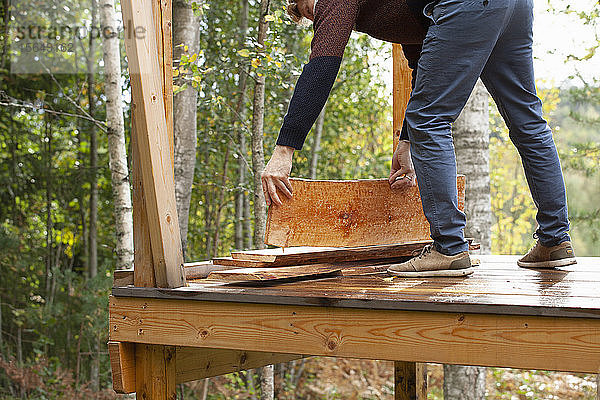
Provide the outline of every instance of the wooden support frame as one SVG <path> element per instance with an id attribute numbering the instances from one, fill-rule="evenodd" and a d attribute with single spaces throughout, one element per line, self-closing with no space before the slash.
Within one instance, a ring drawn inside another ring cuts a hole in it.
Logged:
<path id="1" fill-rule="evenodd" d="M 302 358 L 302 355 L 266 352 L 254 352 L 239 350 L 199 348 L 176 346 L 174 355 L 175 373 L 175 383 L 177 384 L 249 369 L 257 368 L 266 365 L 291 361 Z M 109 342 L 109 349 L 113 374 L 113 389 L 118 393 L 123 394 L 134 393 L 136 389 L 136 344 L 131 342 Z M 155 346 L 153 350 L 159 347 Z"/>
<path id="2" fill-rule="evenodd" d="M 238 349 L 341 357 L 504 367 L 596 373 L 600 370 L 600 319 L 512 315 L 477 314 L 425 311 L 380 310 L 318 306 L 302 306 L 229 302 L 157 299 L 126 297 L 110 297 L 110 334 L 112 340 L 196 347 Z"/>

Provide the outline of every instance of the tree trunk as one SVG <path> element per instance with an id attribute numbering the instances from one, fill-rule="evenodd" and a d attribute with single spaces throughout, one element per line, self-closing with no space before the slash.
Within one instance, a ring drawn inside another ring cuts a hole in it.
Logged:
<path id="1" fill-rule="evenodd" d="M 483 84 L 479 80 L 472 94 L 463 111 L 454 124 L 453 131 L 458 173 L 466 175 L 467 179 L 465 206 L 467 218 L 467 224 L 464 235 L 474 238 L 481 243 L 481 252 L 488 255 L 491 250 L 491 235 L 492 217 L 490 193 L 489 148 L 489 96 Z"/>
<path id="2" fill-rule="evenodd" d="M 46 248 L 45 293 L 46 297 L 49 295 L 52 270 L 52 232 L 53 228 L 52 217 L 52 188 L 51 184 L 52 178 L 52 133 L 50 127 L 50 122 L 45 119 L 49 117 L 44 116 L 45 128 L 45 135 L 46 159 L 46 169 L 45 195 L 46 205 Z"/>
<path id="3" fill-rule="evenodd" d="M 89 278 L 93 278 L 97 276 L 98 270 L 97 245 L 98 192 L 98 182 L 97 171 L 98 167 L 97 152 L 97 134 L 95 124 L 91 121 L 89 125 L 90 143 L 90 188 L 89 221 Z M 90 35 L 89 44 L 89 51 L 87 59 L 87 79 L 88 113 L 92 118 L 95 114 L 95 100 L 94 96 L 95 84 L 95 63 L 94 58 L 96 50 L 94 35 Z M 97 353 L 99 348 L 98 337 L 92 338 L 92 356 L 90 368 L 90 387 L 96 393 L 99 389 L 99 358 Z M 97 28 L 97 5 L 96 0 L 91 0 L 91 26 Z"/>
<path id="4" fill-rule="evenodd" d="M 261 400 L 274 400 L 274 378 L 273 365 L 263 366 L 262 369 L 260 382 L 261 388 Z"/>
<path id="5" fill-rule="evenodd" d="M 311 154 L 309 174 L 310 179 L 316 179 L 316 174 L 318 163 L 319 153 L 320 149 L 320 145 L 323 129 L 325 119 L 326 105 L 325 105 L 318 118 L 316 124 L 314 134 L 313 144 Z"/>
<path id="6" fill-rule="evenodd" d="M 240 154 L 238 158 L 238 188 L 236 192 L 235 205 L 235 249 L 244 249 L 244 199 L 247 195 L 245 190 L 246 184 L 246 158 L 247 154 L 246 135 L 245 129 L 241 128 L 238 131 L 238 141 Z M 236 111 L 238 120 L 242 127 L 245 123 L 246 110 L 245 105 L 245 95 L 247 83 L 247 73 L 245 65 L 239 69 L 239 90 L 240 92 Z M 241 6 L 239 28 L 239 49 L 243 48 L 248 30 L 248 0 L 241 0 Z"/>
<path id="7" fill-rule="evenodd" d="M 265 73 L 257 74 L 255 83 L 253 107 L 252 136 L 252 165 L 254 176 L 254 215 L 255 219 L 254 240 L 255 246 L 260 249 L 264 249 L 264 241 L 266 221 L 266 204 L 261 182 L 261 175 L 264 169 L 263 128 L 264 130 L 264 106 L 265 84 Z M 258 35 L 257 43 L 259 47 L 263 47 L 269 22 L 264 19 L 269 12 L 270 0 L 261 0 Z"/>
<path id="8" fill-rule="evenodd" d="M 473 237 L 481 243 L 481 252 L 489 254 L 491 247 L 491 234 L 492 218 L 490 196 L 489 158 L 489 109 L 488 92 L 479 80 L 464 109 L 454 125 L 453 132 L 458 172 L 465 175 L 467 179 L 465 207 L 467 218 L 466 235 Z M 449 400 L 473 400 L 484 399 L 485 393 L 486 367 L 444 365 L 444 399 Z"/>
<path id="9" fill-rule="evenodd" d="M 173 99 L 174 119 L 174 155 L 175 189 L 177 208 L 182 244 L 185 253 L 187 245 L 187 238 L 189 214 L 196 159 L 197 123 L 197 103 L 198 93 L 195 88 L 190 86 L 174 95 Z M 177 66 L 186 46 L 189 55 L 197 54 L 199 50 L 199 19 L 195 16 L 190 2 L 183 0 L 175 0 L 173 4 L 173 49 L 175 66 Z M 179 79 L 184 78 L 181 74 Z"/>
<path id="10" fill-rule="evenodd" d="M 257 248 L 262 249 L 265 247 L 264 242 L 266 223 L 266 215 L 267 209 L 261 182 L 261 176 L 264 169 L 264 157 L 263 140 L 264 118 L 265 74 L 256 75 L 253 104 L 252 137 L 252 165 L 254 177 L 254 183 L 253 187 L 254 195 L 254 214 L 255 220 L 254 239 L 254 243 Z M 262 367 L 261 382 L 261 400 L 273 400 L 273 365 Z M 267 33 L 268 23 L 264 18 L 269 12 L 270 0 L 261 0 L 257 44 L 262 48 Z"/>
<path id="11" fill-rule="evenodd" d="M 112 190 L 115 217 L 117 269 L 133 268 L 133 226 L 131 193 L 125 139 L 123 110 L 122 105 L 120 51 L 119 45 L 118 28 L 113 0 L 100 0 L 100 14 L 103 37 L 103 55 L 105 75 L 106 114 L 109 157 L 109 167 L 111 172 Z"/>

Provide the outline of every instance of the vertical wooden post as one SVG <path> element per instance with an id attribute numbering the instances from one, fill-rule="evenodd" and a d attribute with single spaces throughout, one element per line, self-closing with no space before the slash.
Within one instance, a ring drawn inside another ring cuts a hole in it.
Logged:
<path id="1" fill-rule="evenodd" d="M 136 398 L 140 400 L 176 400 L 176 391 L 175 346 L 170 346 L 137 344 L 135 357 L 136 361 Z"/>
<path id="2" fill-rule="evenodd" d="M 411 88 L 412 71 L 408 66 L 408 62 L 404 56 L 401 45 L 395 43 L 392 50 L 393 54 L 393 150 L 395 150 L 398 143 L 408 102 L 410 98 Z M 395 400 L 425 400 L 427 397 L 427 368 L 426 364 L 411 362 L 395 361 L 394 366 L 395 388 Z"/>
<path id="3" fill-rule="evenodd" d="M 395 395 L 395 400 L 427 400 L 427 369 L 426 364 L 410 362 L 397 361 L 394 363 Z"/>
<path id="4" fill-rule="evenodd" d="M 411 83 L 412 71 L 408 66 L 408 62 L 404 56 L 401 45 L 397 44 L 393 44 L 392 52 L 393 54 L 393 152 L 398 143 L 408 102 L 411 94 Z"/>
<path id="5" fill-rule="evenodd" d="M 164 60 L 159 60 L 156 31 L 163 31 L 163 25 L 171 26 L 161 18 L 159 30 L 154 27 L 155 19 L 152 12 L 152 0 L 125 0 L 122 7 L 125 24 L 125 42 L 128 57 L 134 108 L 135 141 L 138 159 L 133 161 L 137 169 L 141 171 L 142 193 L 150 242 L 152 264 L 137 264 L 142 255 L 138 254 L 135 268 L 154 268 L 153 273 L 138 271 L 137 283 L 145 285 L 154 278 L 157 287 L 177 287 L 185 284 L 182 267 L 183 259 L 174 192 L 174 180 L 172 146 L 172 128 L 167 125 L 166 109 L 172 114 L 172 106 L 166 104 L 163 93 L 172 91 L 172 86 L 167 84 L 163 74 L 171 76 L 170 68 Z M 171 58 L 170 41 L 163 38 L 161 44 L 162 57 Z M 140 192 L 134 196 L 136 210 L 140 210 Z M 138 239 L 143 239 L 148 237 L 143 230 L 134 236 Z M 157 14 L 163 3 L 155 7 Z M 135 252 L 139 253 L 143 247 L 136 247 Z M 139 279 L 141 275 L 146 276 L 145 282 Z M 143 219 L 143 213 L 137 213 L 136 216 Z M 143 257 L 146 262 L 150 257 Z M 169 50 L 163 48 L 165 44 Z"/>
<path id="6" fill-rule="evenodd" d="M 134 225 L 134 285 L 150 287 L 160 286 L 177 287 L 185 284 L 182 268 L 183 260 L 174 193 L 174 151 L 172 97 L 172 45 L 171 0 L 124 0 L 122 4 L 126 48 L 129 62 L 132 87 L 132 149 L 134 194 L 133 199 Z M 135 388 L 138 399 L 151 400 L 176 400 L 175 374 L 176 350 L 171 346 L 135 344 Z"/>

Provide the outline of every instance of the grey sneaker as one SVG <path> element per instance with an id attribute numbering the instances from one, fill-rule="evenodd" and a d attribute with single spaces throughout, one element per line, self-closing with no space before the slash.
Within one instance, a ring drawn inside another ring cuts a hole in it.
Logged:
<path id="1" fill-rule="evenodd" d="M 388 273 L 399 276 L 406 277 L 427 277 L 464 276 L 473 273 L 474 269 L 467 251 L 451 256 L 445 255 L 435 250 L 431 244 L 424 247 L 419 255 L 403 263 L 391 265 L 388 269 Z"/>
<path id="2" fill-rule="evenodd" d="M 575 258 L 573 249 L 570 241 L 563 242 L 558 245 L 550 247 L 543 246 L 538 240 L 533 248 L 523 257 L 516 262 L 520 267 L 533 268 L 553 268 L 576 264 L 577 262 Z"/>

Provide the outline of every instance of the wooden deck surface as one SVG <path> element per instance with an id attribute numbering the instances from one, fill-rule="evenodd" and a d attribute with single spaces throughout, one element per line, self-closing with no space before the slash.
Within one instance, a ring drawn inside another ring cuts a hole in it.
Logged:
<path id="1" fill-rule="evenodd" d="M 517 256 L 477 256 L 482 262 L 472 276 L 449 278 L 393 278 L 385 273 L 356 276 L 339 276 L 321 279 L 290 282 L 281 282 L 267 285 L 258 283 L 237 284 L 200 280 L 191 281 L 187 287 L 172 289 L 123 287 L 112 288 L 115 297 L 132 297 L 288 305 L 300 305 L 389 310 L 450 312 L 535 316 L 574 317 L 600 319 L 600 258 L 578 258 L 578 264 L 554 270 L 536 270 L 519 268 L 516 264 Z"/>

